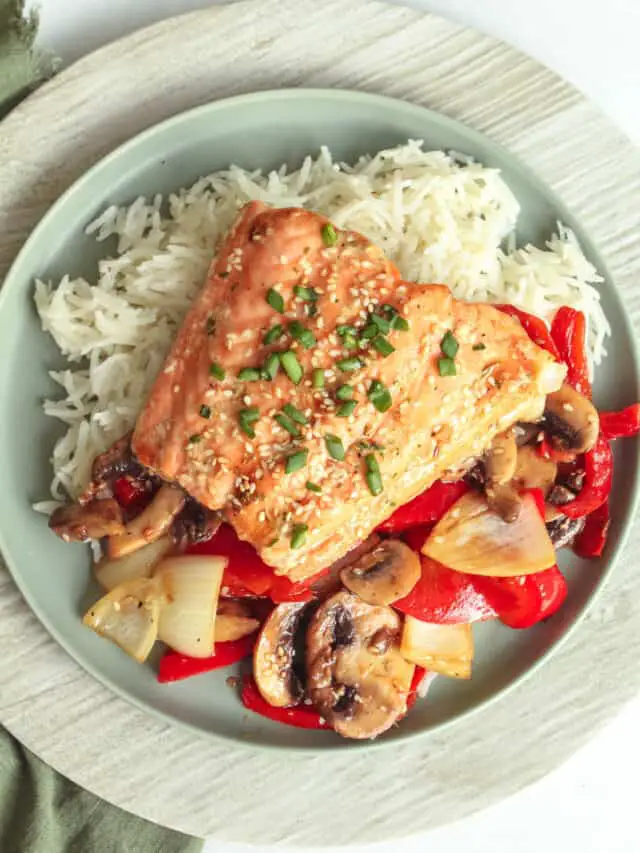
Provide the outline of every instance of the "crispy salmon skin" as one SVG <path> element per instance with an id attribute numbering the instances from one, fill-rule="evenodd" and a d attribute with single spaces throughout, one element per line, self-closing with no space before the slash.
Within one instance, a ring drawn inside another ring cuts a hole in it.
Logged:
<path id="1" fill-rule="evenodd" d="M 253 201 L 244 208 L 212 265 L 207 281 L 188 315 L 135 427 L 132 445 L 138 460 L 166 479 L 178 482 L 189 494 L 211 509 L 222 509 L 241 537 L 251 542 L 276 572 L 301 581 L 340 558 L 395 510 L 440 477 L 482 454 L 497 433 L 519 420 L 536 420 L 543 412 L 545 396 L 560 387 L 565 369 L 531 341 L 518 322 L 489 306 L 456 301 L 446 286 L 405 283 L 383 253 L 360 234 L 336 229 L 325 218 L 303 209 L 272 209 Z"/>

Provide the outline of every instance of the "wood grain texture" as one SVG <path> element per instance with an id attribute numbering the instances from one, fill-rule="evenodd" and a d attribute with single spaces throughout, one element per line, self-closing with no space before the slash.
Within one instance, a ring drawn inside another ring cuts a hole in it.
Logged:
<path id="1" fill-rule="evenodd" d="M 538 779 L 571 754 L 640 687 L 636 625 L 640 624 L 640 573 L 636 572 L 640 533 L 636 526 L 618 569 L 595 609 L 544 667 L 489 710 L 418 742 L 355 753 L 351 749 L 327 755 L 292 755 L 219 744 L 147 716 L 113 694 L 78 667 L 38 624 L 4 569 L 0 569 L 0 720 L 24 743 L 60 771 L 102 797 L 144 817 L 190 833 L 250 843 L 301 845 L 365 843 L 425 831 L 475 811 Z M 298 85 L 358 89 L 404 98 L 462 120 L 508 147 L 553 187 L 595 236 L 638 329 L 640 317 L 640 289 L 632 287 L 640 263 L 640 172 L 637 151 L 594 106 L 550 71 L 501 43 L 433 16 L 372 1 L 251 0 L 166 21 L 98 51 L 45 85 L 0 125 L 0 276 L 4 274 L 29 232 L 53 201 L 102 155 L 144 128 L 187 108 L 236 93 Z"/>

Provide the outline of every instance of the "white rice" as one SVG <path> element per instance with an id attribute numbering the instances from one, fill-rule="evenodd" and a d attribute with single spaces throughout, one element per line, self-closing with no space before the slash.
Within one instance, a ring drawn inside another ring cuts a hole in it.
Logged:
<path id="1" fill-rule="evenodd" d="M 512 248 L 519 204 L 497 170 L 438 151 L 424 151 L 421 142 L 414 141 L 360 160 L 353 166 L 334 162 L 326 147 L 315 160 L 308 156 L 299 171 L 288 173 L 285 166 L 267 175 L 233 167 L 202 178 L 164 200 L 139 198 L 128 207 L 109 207 L 85 229 L 99 241 L 116 236 L 116 255 L 100 262 L 95 282 L 66 276 L 59 283 L 36 281 L 35 302 L 44 330 L 51 334 L 70 365 L 49 375 L 62 387 L 60 397 L 44 402 L 45 413 L 64 422 L 67 431 L 54 447 L 52 496 L 57 501 L 76 496 L 87 483 L 92 459 L 132 426 L 187 309 L 202 284 L 215 249 L 245 202 L 257 198 L 275 206 L 305 206 L 329 216 L 338 226 L 360 231 L 385 250 L 407 280 L 447 283 L 456 297 L 468 300 L 511 302 L 549 320 L 559 305 L 568 305 L 584 311 L 588 319 L 590 359 L 597 365 L 605 353 L 604 340 L 610 331 L 594 285 L 603 280 L 584 256 L 573 234 L 560 225 L 545 247 Z M 48 502 L 39 507 L 46 512 L 52 505 Z"/>

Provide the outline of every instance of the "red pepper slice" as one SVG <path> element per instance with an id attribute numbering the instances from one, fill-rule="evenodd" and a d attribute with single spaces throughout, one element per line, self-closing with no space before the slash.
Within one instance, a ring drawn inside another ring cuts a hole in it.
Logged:
<path id="1" fill-rule="evenodd" d="M 538 453 L 542 458 L 551 460 L 557 462 L 573 462 L 576 458 L 576 452 L 570 451 L 560 450 L 556 448 L 544 437 L 538 444 L 536 448 Z"/>
<path id="2" fill-rule="evenodd" d="M 427 670 L 420 666 L 416 665 L 407 697 L 406 706 L 407 704 L 407 712 L 411 709 L 417 700 L 418 696 L 418 688 L 422 682 L 427 673 Z"/>
<path id="3" fill-rule="evenodd" d="M 402 613 L 423 621 L 439 624 L 457 624 L 488 620 L 496 618 L 496 613 L 476 584 L 476 576 L 454 571 L 429 557 L 421 556 L 422 574 L 416 585 L 408 595 L 394 603 L 392 607 Z"/>
<path id="4" fill-rule="evenodd" d="M 380 532 L 395 533 L 420 525 L 437 522 L 452 505 L 464 494 L 469 490 L 468 484 L 463 481 L 449 482 L 437 481 L 429 488 L 412 500 L 398 509 L 376 529 Z"/>
<path id="5" fill-rule="evenodd" d="M 401 537 L 406 544 L 413 550 L 420 553 L 426 540 L 433 530 L 434 524 L 426 524 L 413 527 L 403 532 Z"/>
<path id="6" fill-rule="evenodd" d="M 571 518 L 580 518 L 593 512 L 605 503 L 611 490 L 613 466 L 613 460 L 609 443 L 600 435 L 595 446 L 583 456 L 585 476 L 584 485 L 575 500 L 557 507 L 558 511 Z"/>
<path id="7" fill-rule="evenodd" d="M 113 485 L 113 490 L 114 496 L 120 505 L 125 509 L 131 507 L 142 500 L 146 495 L 145 490 L 139 487 L 127 477 L 124 476 L 117 479 Z"/>
<path id="8" fill-rule="evenodd" d="M 276 576 L 272 567 L 265 563 L 252 545 L 239 539 L 233 528 L 229 525 L 223 524 L 210 541 L 190 547 L 189 553 L 198 554 L 213 554 L 228 557 L 228 564 L 224 572 L 222 583 L 223 594 L 233 597 L 262 596 L 272 596 L 275 602 L 307 600 L 313 596 L 307 588 L 316 577 L 309 579 L 303 583 L 293 584 L 286 578 Z"/>
<path id="9" fill-rule="evenodd" d="M 252 676 L 244 678 L 241 700 L 244 707 L 266 718 L 291 726 L 305 729 L 330 730 L 331 726 L 319 715 L 312 706 L 300 705 L 287 708 L 281 708 L 272 706 L 262 697 Z"/>
<path id="10" fill-rule="evenodd" d="M 560 355 L 548 328 L 544 321 L 540 318 L 512 305 L 506 304 L 497 304 L 494 307 L 520 321 L 521 325 L 532 341 L 542 348 L 546 350 L 556 359 L 560 361 Z"/>
<path id="11" fill-rule="evenodd" d="M 629 406 L 620 411 L 600 412 L 600 433 L 603 438 L 610 440 L 638 435 L 640 432 L 640 402 Z"/>
<path id="12" fill-rule="evenodd" d="M 518 629 L 528 628 L 553 615 L 565 601 L 568 591 L 566 581 L 556 565 L 547 570 L 530 575 L 507 578 L 477 577 L 478 587 L 496 611 L 499 619 L 507 626 Z"/>
<path id="13" fill-rule="evenodd" d="M 567 365 L 568 371 L 566 381 L 577 391 L 584 396 L 591 398 L 592 392 L 589 376 L 585 342 L 586 338 L 586 322 L 583 312 L 562 305 L 555 314 L 551 327 L 551 335 L 561 359 Z"/>
<path id="14" fill-rule="evenodd" d="M 161 683 L 174 682 L 207 672 L 226 667 L 239 662 L 252 653 L 256 640 L 256 633 L 247 636 L 234 641 L 215 643 L 215 655 L 205 658 L 195 658 L 178 653 L 172 650 L 167 650 L 161 659 L 157 679 Z"/>
<path id="15" fill-rule="evenodd" d="M 609 502 L 605 501 L 602 505 L 587 517 L 584 528 L 574 541 L 573 549 L 578 556 L 585 558 L 601 557 L 607 539 L 610 522 Z"/>

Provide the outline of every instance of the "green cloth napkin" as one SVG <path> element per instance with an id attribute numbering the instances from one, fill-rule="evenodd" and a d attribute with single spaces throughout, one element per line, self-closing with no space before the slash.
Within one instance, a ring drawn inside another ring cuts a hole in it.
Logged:
<path id="1" fill-rule="evenodd" d="M 167 829 L 139 818 L 106 803 L 63 777 L 27 750 L 0 726 L 0 853 L 196 853 L 202 849 L 202 841 Z M 37 28 L 37 15 L 33 13 L 25 18 L 23 12 L 24 0 L 0 0 L 0 119 L 27 94 L 54 72 L 54 60 L 33 47 Z"/>

